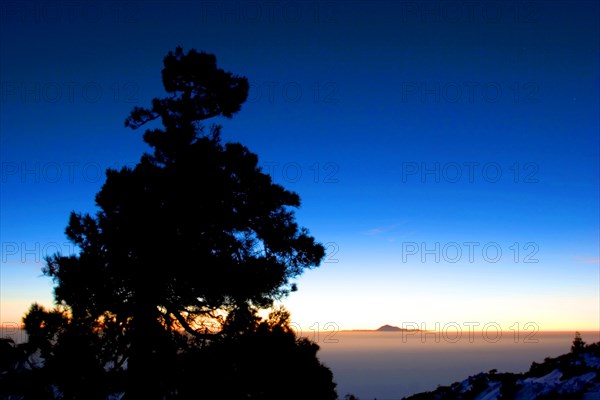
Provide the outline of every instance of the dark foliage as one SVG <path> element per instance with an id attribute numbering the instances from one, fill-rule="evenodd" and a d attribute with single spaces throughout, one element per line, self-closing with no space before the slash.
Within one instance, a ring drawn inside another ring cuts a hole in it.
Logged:
<path id="1" fill-rule="evenodd" d="M 72 213 L 65 234 L 81 251 L 76 255 L 58 255 L 48 258 L 44 272 L 54 280 L 57 309 L 48 311 L 34 304 L 23 320 L 30 340 L 23 346 L 24 360 L 40 359 L 44 362 L 21 369 L 36 375 L 36 386 L 51 398 L 78 399 L 105 399 L 111 393 L 125 393 L 125 399 L 183 399 L 192 398 L 263 399 L 290 398 L 333 399 L 337 398 L 331 372 L 317 360 L 318 345 L 296 336 L 289 326 L 289 315 L 281 309 L 264 322 L 256 314 L 261 309 L 268 308 L 296 287 L 291 280 L 308 268 L 317 267 L 324 256 L 324 247 L 295 222 L 293 209 L 300 206 L 299 196 L 272 182 L 270 176 L 261 170 L 257 156 L 239 143 L 221 143 L 219 126 L 211 126 L 206 134 L 200 121 L 219 115 L 229 118 L 240 110 L 248 91 L 248 81 L 217 68 L 214 55 L 179 48 L 165 56 L 162 76 L 167 98 L 153 100 L 151 109 L 136 107 L 124 124 L 134 129 L 159 118 L 164 128 L 148 129 L 143 138 L 153 149 L 153 154 L 144 154 L 136 167 L 107 171 L 105 183 L 96 197 L 97 215 Z M 17 364 L 6 361 L 8 371 L 18 371 Z M 3 343 L 9 361 L 16 357 Z M 4 382 L 19 382 L 11 377 Z"/>

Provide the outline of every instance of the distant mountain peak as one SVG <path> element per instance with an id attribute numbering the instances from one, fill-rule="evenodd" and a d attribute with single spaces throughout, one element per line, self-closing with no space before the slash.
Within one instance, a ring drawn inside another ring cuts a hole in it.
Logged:
<path id="1" fill-rule="evenodd" d="M 404 330 L 396 326 L 393 326 L 386 324 L 377 329 L 376 331 L 401 331 Z"/>

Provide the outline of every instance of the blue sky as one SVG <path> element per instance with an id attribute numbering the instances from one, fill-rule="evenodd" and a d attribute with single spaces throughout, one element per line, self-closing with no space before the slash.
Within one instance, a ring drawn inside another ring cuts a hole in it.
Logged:
<path id="1" fill-rule="evenodd" d="M 44 254 L 70 250 L 63 234 L 70 210 L 94 212 L 94 196 L 103 183 L 103 169 L 135 163 L 146 149 L 139 132 L 125 130 L 122 122 L 135 105 L 145 106 L 162 93 L 160 74 L 163 56 L 178 45 L 216 54 L 220 67 L 247 77 L 251 85 L 249 100 L 232 120 L 222 120 L 224 139 L 242 142 L 255 152 L 275 180 L 302 196 L 297 217 L 330 252 L 322 266 L 299 278 L 299 291 L 283 302 L 302 327 L 335 323 L 342 329 L 371 328 L 387 323 L 497 322 L 503 327 L 534 322 L 542 329 L 600 329 L 599 224 L 599 7 L 597 2 L 403 2 L 399 1 L 295 2 L 132 2 L 5 2 L 0 6 L 1 144 L 1 211 L 0 320 L 4 325 L 18 321 L 33 300 L 51 305 L 51 282 L 40 274 Z"/>

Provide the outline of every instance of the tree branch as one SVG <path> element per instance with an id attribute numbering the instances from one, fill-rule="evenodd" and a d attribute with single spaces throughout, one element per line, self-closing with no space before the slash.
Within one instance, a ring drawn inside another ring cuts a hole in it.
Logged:
<path id="1" fill-rule="evenodd" d="M 203 339 L 209 337 L 214 337 L 215 335 L 216 334 L 211 334 L 201 333 L 195 330 L 189 325 L 185 319 L 180 313 L 175 310 L 168 308 L 168 312 L 173 315 L 182 326 L 183 327 L 185 331 L 198 338 L 202 338 Z"/>

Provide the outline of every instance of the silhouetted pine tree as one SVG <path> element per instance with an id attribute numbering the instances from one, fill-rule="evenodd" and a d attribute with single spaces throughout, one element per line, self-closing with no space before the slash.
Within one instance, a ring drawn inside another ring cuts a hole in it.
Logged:
<path id="1" fill-rule="evenodd" d="M 584 348 L 586 344 L 581 337 L 581 336 L 580 332 L 575 332 L 575 337 L 572 343 L 571 350 L 571 352 L 576 353 L 580 352 Z"/>
<path id="2" fill-rule="evenodd" d="M 106 398 L 109 393 L 125 392 L 125 399 L 225 398 L 230 399 L 333 399 L 337 398 L 331 372 L 316 359 L 318 345 L 295 336 L 289 325 L 289 315 L 282 310 L 263 322 L 256 313 L 296 288 L 290 280 L 309 268 L 320 265 L 325 248 L 296 223 L 293 209 L 300 206 L 299 196 L 276 184 L 258 166 L 258 157 L 239 143 L 221 143 L 219 125 L 206 129 L 201 121 L 217 116 L 230 117 L 241 109 L 249 88 L 247 80 L 217 68 L 215 56 L 193 50 L 186 54 L 179 47 L 165 57 L 162 78 L 168 97 L 154 100 L 150 109 L 136 107 L 124 124 L 135 129 L 155 120 L 162 121 L 162 128 L 147 129 L 143 139 L 154 149 L 133 168 L 107 171 L 107 180 L 96 197 L 97 215 L 71 213 L 66 235 L 81 250 L 78 255 L 65 256 L 58 254 L 48 259 L 44 272 L 54 280 L 57 309 L 49 312 L 34 304 L 24 320 L 30 339 L 30 350 L 38 349 L 43 360 L 44 385 L 56 385 L 65 398 L 80 399 Z"/>

